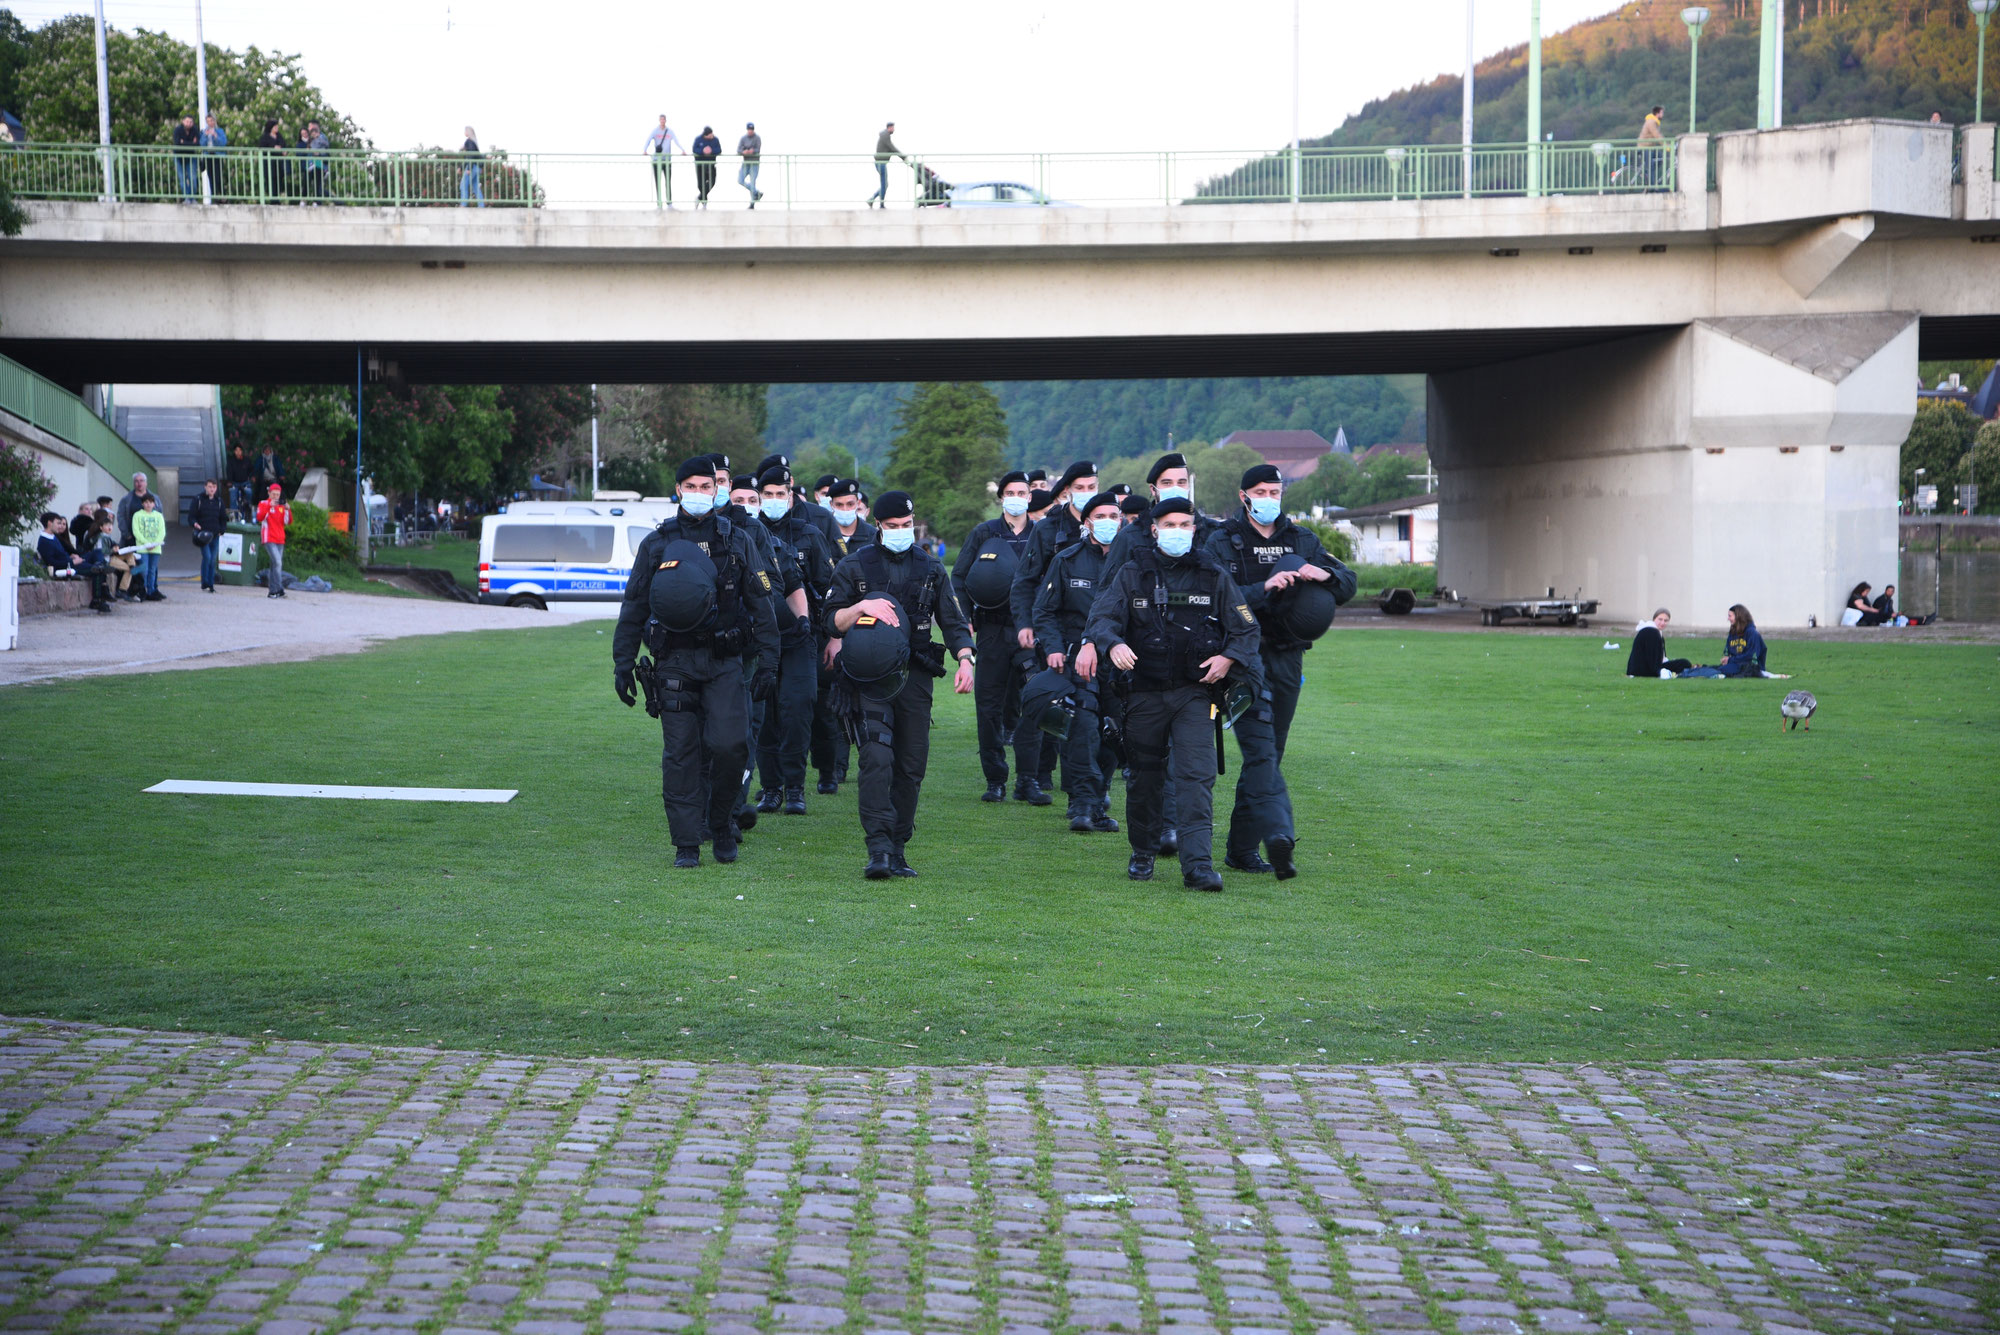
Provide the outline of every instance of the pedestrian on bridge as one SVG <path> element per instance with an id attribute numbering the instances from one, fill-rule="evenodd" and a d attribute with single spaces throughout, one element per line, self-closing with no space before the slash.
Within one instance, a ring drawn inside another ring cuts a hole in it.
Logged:
<path id="1" fill-rule="evenodd" d="M 308 122 L 306 129 L 301 132 L 299 150 L 304 159 L 305 194 L 311 201 L 321 201 L 328 197 L 328 159 L 324 156 L 331 143 L 316 120 Z"/>
<path id="2" fill-rule="evenodd" d="M 206 175 L 211 199 L 221 198 L 225 192 L 223 173 L 224 150 L 228 147 L 228 137 L 226 131 L 220 127 L 214 114 L 210 113 L 206 119 L 206 126 L 200 131 L 200 144 L 202 148 L 199 170 Z"/>
<path id="3" fill-rule="evenodd" d="M 717 174 L 716 163 L 722 151 L 721 141 L 714 133 L 712 126 L 705 125 L 693 144 L 693 155 L 697 175 L 697 209 L 705 209 L 716 181 Z"/>
<path id="4" fill-rule="evenodd" d="M 462 162 L 459 195 L 459 207 L 467 207 L 476 196 L 480 209 L 486 207 L 482 178 L 483 156 L 473 126 L 464 127 L 465 138 L 461 148 Z"/>
<path id="5" fill-rule="evenodd" d="M 754 122 L 747 122 L 745 133 L 739 141 L 738 152 L 742 160 L 737 182 L 751 194 L 750 208 L 754 209 L 757 202 L 764 197 L 758 186 L 758 180 L 761 164 L 761 136 L 757 133 Z"/>
<path id="6" fill-rule="evenodd" d="M 200 138 L 193 115 L 185 115 L 174 127 L 171 133 L 172 155 L 181 202 L 193 203 L 198 191 L 198 169 L 196 150 Z"/>
<path id="7" fill-rule="evenodd" d="M 651 168 L 656 197 L 656 207 L 668 209 L 673 208 L 671 197 L 671 156 L 676 150 L 686 154 L 686 150 L 668 125 L 667 118 L 663 112 L 647 137 L 644 151 L 651 157 Z"/>
<path id="8" fill-rule="evenodd" d="M 894 121 L 889 121 L 879 135 L 875 151 L 875 164 L 877 168 L 879 183 L 877 192 L 869 198 L 868 207 L 874 207 L 878 204 L 886 210 L 887 176 L 887 163 L 892 156 L 908 162 L 907 157 L 893 144 L 893 137 L 896 127 Z"/>

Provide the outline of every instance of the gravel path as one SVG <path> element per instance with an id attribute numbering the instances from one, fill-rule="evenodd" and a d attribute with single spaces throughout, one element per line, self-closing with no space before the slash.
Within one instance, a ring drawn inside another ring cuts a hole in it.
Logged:
<path id="1" fill-rule="evenodd" d="M 1646 1068 L 1499 1064 L 1359 1067 L 826 1069 L 541 1058 L 190 1035 L 0 1020 L 0 1328 L 118 1332 L 511 1331 L 532 1335 L 684 1330 L 712 1335 L 790 1332 L 1158 1332 L 1325 1335 L 1364 1330 L 1869 1332 L 1996 1329 L 2000 1289 L 2000 1061 L 1967 1053 L 1869 1064 L 1681 1062 Z"/>
<path id="2" fill-rule="evenodd" d="M 302 660 L 358 651 L 384 639 L 472 630 L 513 629 L 561 624 L 575 616 L 616 616 L 616 603 L 582 604 L 577 611 L 544 612 L 428 599 L 341 592 L 313 594 L 294 591 L 283 599 L 269 599 L 261 589 L 220 586 L 215 594 L 203 594 L 195 582 L 173 581 L 161 588 L 168 600 L 150 604 L 118 604 L 109 616 L 83 611 L 26 618 L 22 623 L 21 648 L 0 655 L 0 685 L 80 675 L 144 672 Z"/>

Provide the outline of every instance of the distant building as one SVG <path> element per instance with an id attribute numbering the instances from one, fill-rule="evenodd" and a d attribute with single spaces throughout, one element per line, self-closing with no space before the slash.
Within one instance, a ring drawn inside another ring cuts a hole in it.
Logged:
<path id="1" fill-rule="evenodd" d="M 1309 430 L 1234 431 L 1216 443 L 1218 448 L 1234 444 L 1245 445 L 1257 453 L 1264 461 L 1277 467 L 1288 483 L 1308 476 L 1318 467 L 1320 460 L 1337 448 L 1316 432 Z M 1344 446 L 1345 440 L 1343 431 L 1339 436 Z"/>
<path id="2" fill-rule="evenodd" d="M 1334 512 L 1333 517 L 1340 526 L 1353 528 L 1356 540 L 1356 559 L 1363 564 L 1435 564 L 1438 553 L 1439 513 L 1438 496 L 1431 494 L 1410 497 Z"/>
<path id="3" fill-rule="evenodd" d="M 1420 442 L 1403 442 L 1401 443 L 1382 443 L 1368 447 L 1355 457 L 1358 464 L 1382 454 L 1393 454 L 1408 458 L 1413 458 L 1427 454 L 1427 444 Z"/>

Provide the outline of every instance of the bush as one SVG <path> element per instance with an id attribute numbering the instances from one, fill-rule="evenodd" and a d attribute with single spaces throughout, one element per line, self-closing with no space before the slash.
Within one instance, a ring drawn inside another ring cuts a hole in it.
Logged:
<path id="1" fill-rule="evenodd" d="M 356 555 L 352 535 L 333 529 L 327 511 L 313 504 L 294 501 L 291 505 L 293 519 L 287 530 L 286 566 L 356 566 Z"/>
<path id="2" fill-rule="evenodd" d="M 1352 565 L 1354 554 L 1352 536 L 1329 523 L 1312 519 L 1301 519 L 1296 521 L 1299 526 L 1313 533 L 1331 555 L 1345 564 Z"/>
<path id="3" fill-rule="evenodd" d="M 43 473 L 34 455 L 9 445 L 0 444 L 0 542 L 10 541 L 35 525 L 38 516 L 46 509 L 56 492 L 56 484 Z"/>
<path id="4" fill-rule="evenodd" d="M 1372 595 L 1384 589 L 1397 587 L 1408 588 L 1418 597 L 1433 597 L 1437 587 L 1437 571 L 1434 565 L 1407 564 L 1385 565 L 1353 565 L 1357 578 L 1357 596 Z"/>

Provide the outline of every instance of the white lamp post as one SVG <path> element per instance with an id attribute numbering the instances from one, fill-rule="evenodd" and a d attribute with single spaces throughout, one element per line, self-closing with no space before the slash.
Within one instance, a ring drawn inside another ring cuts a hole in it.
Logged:
<path id="1" fill-rule="evenodd" d="M 1698 59 L 1698 44 L 1702 29 L 1710 17 L 1709 9 L 1702 6 L 1691 6 L 1682 10 L 1680 17 L 1688 27 L 1690 38 L 1690 70 L 1688 120 L 1689 134 L 1697 132 L 1698 123 L 1696 110 Z M 1990 4 L 1994 0 L 1983 0 Z"/>

